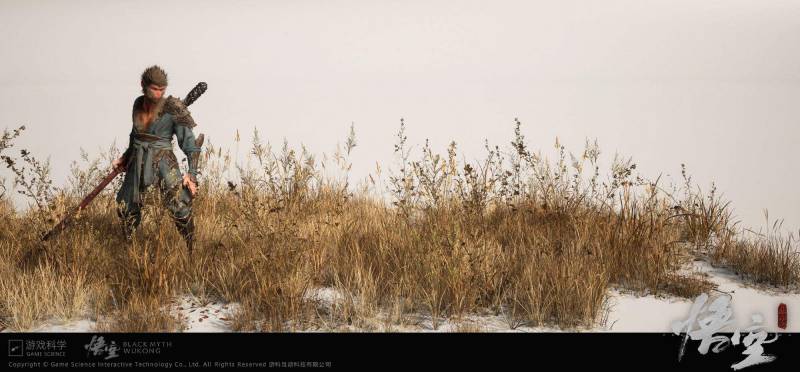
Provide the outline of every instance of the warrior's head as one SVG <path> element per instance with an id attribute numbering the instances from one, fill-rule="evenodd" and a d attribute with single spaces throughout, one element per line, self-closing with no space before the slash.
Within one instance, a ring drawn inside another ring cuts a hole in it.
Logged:
<path id="1" fill-rule="evenodd" d="M 165 71 L 160 67 L 156 65 L 147 68 L 141 75 L 141 81 L 142 91 L 149 100 L 154 102 L 161 99 L 168 84 L 167 75 Z"/>

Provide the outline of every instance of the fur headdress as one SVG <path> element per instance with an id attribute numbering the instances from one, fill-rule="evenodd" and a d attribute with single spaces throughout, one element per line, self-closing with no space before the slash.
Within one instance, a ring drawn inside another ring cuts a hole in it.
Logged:
<path id="1" fill-rule="evenodd" d="M 162 68 L 157 65 L 154 65 L 149 67 L 142 73 L 141 78 L 142 87 L 145 88 L 151 84 L 162 86 L 168 86 L 168 80 L 166 72 Z"/>

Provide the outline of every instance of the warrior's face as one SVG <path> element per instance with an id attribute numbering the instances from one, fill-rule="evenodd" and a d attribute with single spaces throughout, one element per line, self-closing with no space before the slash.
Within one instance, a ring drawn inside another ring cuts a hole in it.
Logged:
<path id="1" fill-rule="evenodd" d="M 154 84 L 149 84 L 145 89 L 145 93 L 148 99 L 152 101 L 156 101 L 160 100 L 163 96 L 166 86 L 161 86 Z"/>

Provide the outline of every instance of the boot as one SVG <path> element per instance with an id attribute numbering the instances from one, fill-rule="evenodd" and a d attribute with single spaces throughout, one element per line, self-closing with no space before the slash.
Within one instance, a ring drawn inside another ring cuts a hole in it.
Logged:
<path id="1" fill-rule="evenodd" d="M 191 256 L 193 249 L 195 227 L 191 213 L 190 215 L 184 218 L 176 218 L 175 221 L 176 226 L 179 232 L 183 237 L 186 242 L 187 247 L 189 255 Z"/>
<path id="2" fill-rule="evenodd" d="M 140 212 L 129 213 L 125 213 L 121 211 L 118 211 L 118 215 L 122 221 L 122 231 L 124 239 L 127 243 L 131 243 L 135 232 L 138 226 L 141 221 L 141 216 Z"/>

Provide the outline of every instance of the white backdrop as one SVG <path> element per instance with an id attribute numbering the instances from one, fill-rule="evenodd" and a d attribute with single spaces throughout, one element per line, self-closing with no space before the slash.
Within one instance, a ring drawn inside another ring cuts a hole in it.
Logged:
<path id="1" fill-rule="evenodd" d="M 215 143 L 232 148 L 236 128 L 243 134 L 239 157 L 243 159 L 254 127 L 277 147 L 285 137 L 293 147 L 305 144 L 315 153 L 332 153 L 337 141 L 343 142 L 353 122 L 359 142 L 353 153 L 353 175 L 359 179 L 374 171 L 376 160 L 385 167 L 392 164 L 392 144 L 402 116 L 406 120 L 409 142 L 421 145 L 427 137 L 440 153 L 451 139 L 457 141 L 469 160 L 482 157 L 483 138 L 504 146 L 512 139 L 514 118 L 519 117 L 532 147 L 550 155 L 556 135 L 574 152 L 580 152 L 585 138 L 597 138 L 607 162 L 615 152 L 633 157 L 645 175 L 669 174 L 678 183 L 682 162 L 705 189 L 713 179 L 746 225 L 757 227 L 763 224 L 762 208 L 769 208 L 771 217 L 783 217 L 790 229 L 800 228 L 800 195 L 797 191 L 800 105 L 800 1 L 731 0 L 490 1 L 1 1 L 0 11 L 0 127 L 12 128 L 24 124 L 29 128 L 19 144 L 38 156 L 51 155 L 55 183 L 65 183 L 71 161 L 79 159 L 79 146 L 94 154 L 116 139 L 120 147 L 128 140 L 131 102 L 139 94 L 138 75 L 150 64 L 160 64 L 170 75 L 169 93 L 182 97 L 196 82 L 207 81 L 210 89 L 191 109 L 201 131 Z M 11 174 L 3 168 L 0 175 L 9 179 Z"/>

